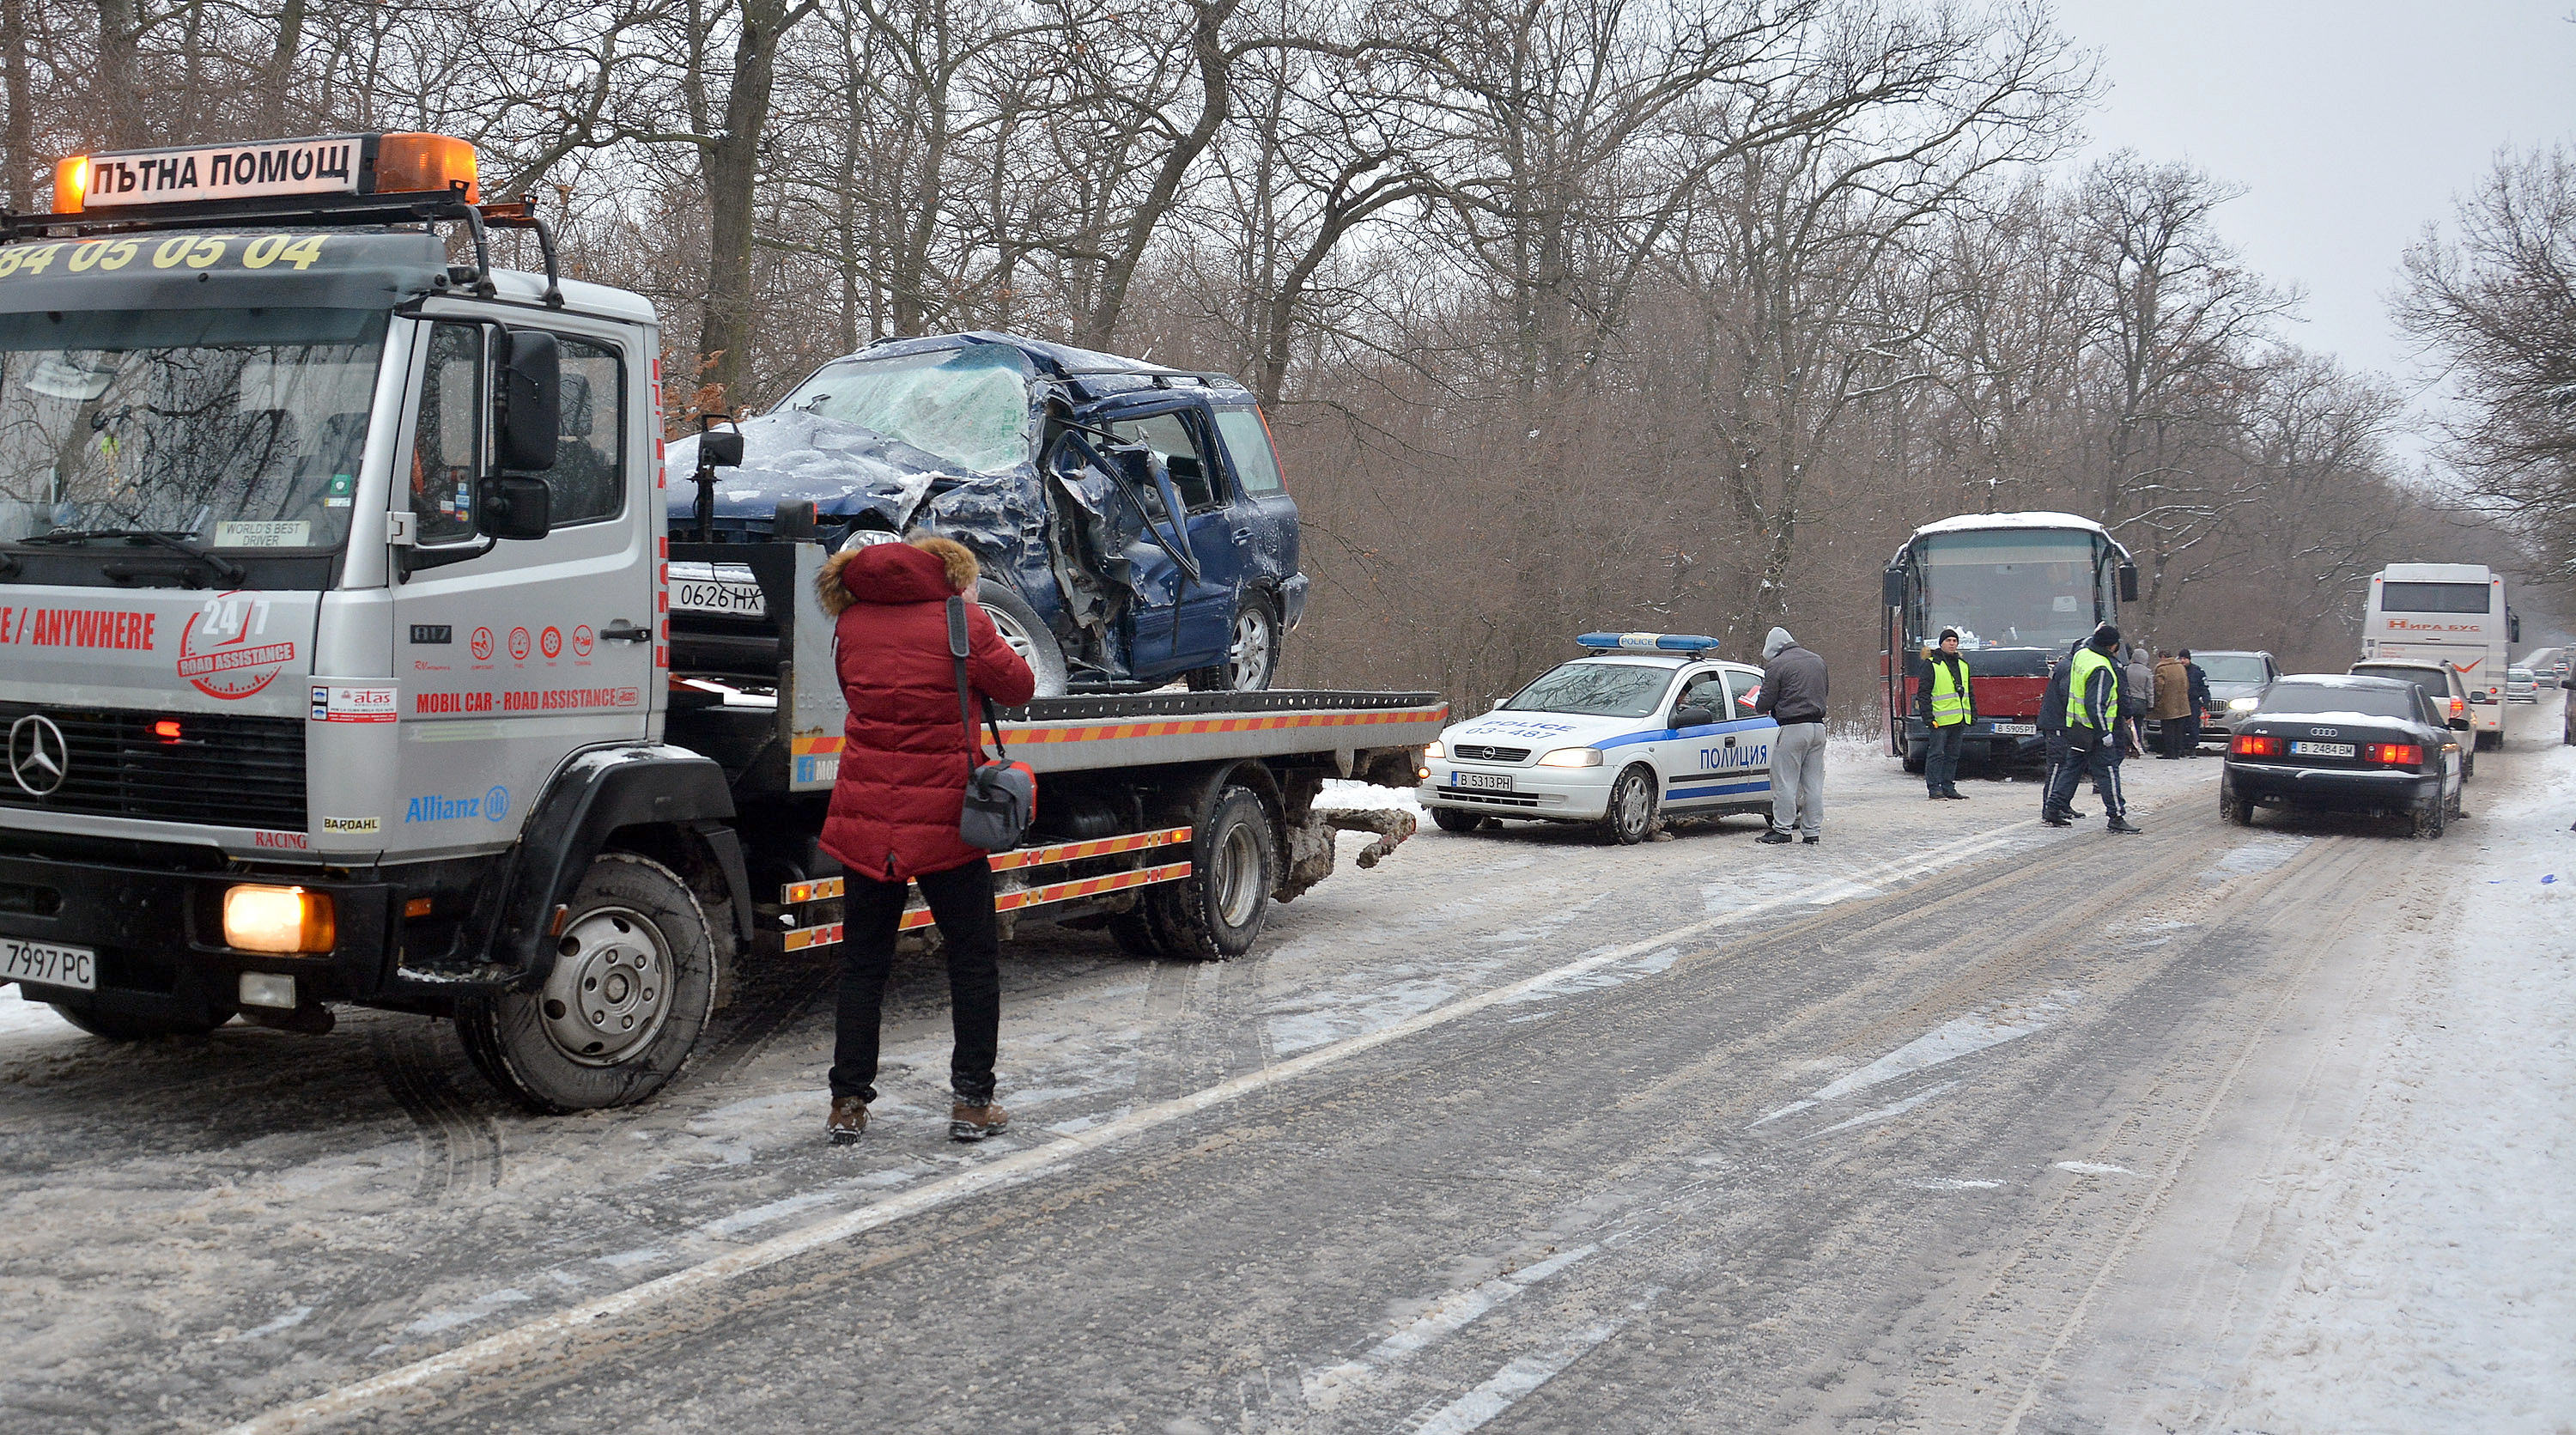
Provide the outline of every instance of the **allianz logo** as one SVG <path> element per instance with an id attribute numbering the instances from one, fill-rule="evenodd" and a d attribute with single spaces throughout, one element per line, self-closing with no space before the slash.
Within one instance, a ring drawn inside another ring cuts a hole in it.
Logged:
<path id="1" fill-rule="evenodd" d="M 457 797 L 426 795 L 409 799 L 405 819 L 406 824 L 450 821 L 478 817 L 495 822 L 502 820 L 509 810 L 510 796 L 507 787 L 495 786 L 482 795 Z"/>

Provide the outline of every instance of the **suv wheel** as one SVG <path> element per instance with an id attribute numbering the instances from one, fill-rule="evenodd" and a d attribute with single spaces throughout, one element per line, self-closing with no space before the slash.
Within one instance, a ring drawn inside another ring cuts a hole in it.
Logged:
<path id="1" fill-rule="evenodd" d="M 1225 662 L 1188 673 L 1187 686 L 1194 691 L 1267 692 L 1275 676 L 1280 649 L 1278 622 L 1266 600 L 1247 592 L 1234 618 Z"/>
<path id="2" fill-rule="evenodd" d="M 1009 589 L 989 579 L 978 579 L 976 600 L 1005 642 L 1028 663 L 1035 678 L 1035 697 L 1064 696 L 1068 685 L 1068 668 L 1056 638 L 1026 601 Z"/>

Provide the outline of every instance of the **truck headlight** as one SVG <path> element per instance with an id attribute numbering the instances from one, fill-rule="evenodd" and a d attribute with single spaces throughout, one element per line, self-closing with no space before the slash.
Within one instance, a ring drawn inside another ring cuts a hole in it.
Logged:
<path id="1" fill-rule="evenodd" d="M 1588 768 L 1602 765 L 1602 753 L 1597 749 L 1589 747 L 1561 748 L 1548 752 L 1539 759 L 1538 765 L 1559 768 Z"/>
<path id="2" fill-rule="evenodd" d="M 223 915 L 224 939 L 227 945 L 242 950 L 286 954 L 328 953 L 337 944 L 333 897 L 294 886 L 238 885 L 225 891 Z"/>
<path id="3" fill-rule="evenodd" d="M 2239 697 L 2228 700 L 2227 709 L 2232 712 L 2246 712 L 2254 710 L 2259 704 L 2259 699 L 2254 697 Z"/>

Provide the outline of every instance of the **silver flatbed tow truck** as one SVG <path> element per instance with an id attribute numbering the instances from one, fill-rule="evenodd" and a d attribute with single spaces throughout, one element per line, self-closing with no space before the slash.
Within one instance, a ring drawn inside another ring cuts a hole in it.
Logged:
<path id="1" fill-rule="evenodd" d="M 341 1003 L 453 1017 L 477 1069 L 524 1106 L 557 1112 L 640 1101 L 679 1073 L 738 965 L 836 940 L 837 874 L 814 841 L 839 759 L 840 700 L 811 580 L 826 550 L 785 516 L 769 540 L 702 552 L 668 535 L 658 320 L 640 296 L 556 277 L 550 237 L 525 206 L 480 202 L 471 147 L 438 135 L 365 135 L 90 156 L 63 163 L 51 215 L 0 215 L 0 803 L 0 978 L 111 1039 L 202 1032 L 234 1019 L 322 1032 Z M 1129 951 L 1217 960 L 1249 949 L 1267 910 L 1330 873 L 1337 829 L 1374 830 L 1364 866 L 1411 832 L 1403 814 L 1318 811 L 1329 778 L 1410 786 L 1446 707 L 1424 693 L 1145 693 L 1047 699 L 1004 715 L 1010 749 L 1041 773 L 1040 829 L 996 862 L 1005 924 L 1034 915 L 1102 927 Z M 753 572 L 770 600 L 755 623 L 670 611 L 670 565 L 719 558 Z M 532 233 L 546 274 L 493 268 L 493 228 Z"/>

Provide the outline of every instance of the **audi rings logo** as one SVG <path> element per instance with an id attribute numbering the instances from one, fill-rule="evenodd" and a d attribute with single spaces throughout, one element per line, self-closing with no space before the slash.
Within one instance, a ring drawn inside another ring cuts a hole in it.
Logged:
<path id="1" fill-rule="evenodd" d="M 2329 727 L 2311 727 L 2308 731 L 2310 737 L 2331 738 L 2340 736 L 2339 728 Z"/>
<path id="2" fill-rule="evenodd" d="M 62 785 L 68 772 L 68 744 L 61 730 L 52 720 L 40 714 L 28 714 L 18 719 L 9 730 L 6 754 L 11 775 L 22 790 L 35 797 L 47 797 Z"/>

